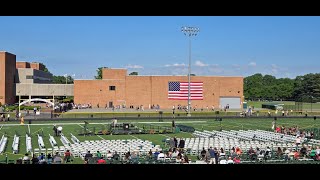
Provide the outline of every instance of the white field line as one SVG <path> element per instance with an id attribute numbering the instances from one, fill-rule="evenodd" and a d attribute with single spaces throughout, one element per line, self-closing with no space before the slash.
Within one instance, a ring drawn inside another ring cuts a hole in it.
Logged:
<path id="1" fill-rule="evenodd" d="M 58 125 L 56 124 L 63 125 L 79 125 L 82 127 L 84 127 L 80 125 L 81 124 L 86 124 L 84 123 L 47 123 L 43 124 L 31 124 L 30 126 L 42 126 L 51 125 L 53 126 L 54 124 Z M 145 124 L 151 124 L 149 123 L 156 124 L 170 124 L 173 122 L 132 122 L 134 125 L 134 123 Z M 207 123 L 207 121 L 178 121 L 174 123 L 184 123 L 186 124 L 191 123 Z M 5 125 L 1 125 L 4 126 L 21 126 L 21 124 L 3 124 Z M 91 124 L 111 124 L 109 123 L 88 123 Z M 29 126 L 29 124 L 27 125 Z"/>
<path id="2" fill-rule="evenodd" d="M 130 134 L 129 135 L 134 138 L 138 139 L 140 139 Z"/>
<path id="3" fill-rule="evenodd" d="M 105 139 L 99 135 L 96 136 L 104 140 L 107 140 Z"/>
<path id="4" fill-rule="evenodd" d="M 96 136 L 100 138 L 104 140 L 106 140 L 104 138 L 99 135 Z M 78 125 L 83 128 L 85 127 L 79 124 Z"/>
<path id="5" fill-rule="evenodd" d="M 3 124 L 0 128 L 0 131 L 3 127 Z"/>

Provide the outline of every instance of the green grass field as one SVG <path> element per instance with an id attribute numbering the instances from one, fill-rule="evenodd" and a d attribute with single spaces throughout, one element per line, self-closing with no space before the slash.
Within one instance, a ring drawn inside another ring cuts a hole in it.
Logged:
<path id="1" fill-rule="evenodd" d="M 164 146 L 163 139 L 175 136 L 180 137 L 193 137 L 191 133 L 182 132 L 174 134 L 145 134 L 119 135 L 79 136 L 78 134 L 84 124 L 84 121 L 66 121 L 62 122 L 56 121 L 34 121 L 33 124 L 27 124 L 21 125 L 16 122 L 0 122 L 0 135 L 6 134 L 8 141 L 5 152 L 0 155 L 0 160 L 4 160 L 7 153 L 9 159 L 15 160 L 23 156 L 26 151 L 25 136 L 27 132 L 31 134 L 32 140 L 32 148 L 38 148 L 37 138 L 37 134 L 43 132 L 44 136 L 44 141 L 46 148 L 51 147 L 49 140 L 49 134 L 53 135 L 53 129 L 52 131 L 53 124 L 63 127 L 63 133 L 72 143 L 70 132 L 74 135 L 81 141 L 87 140 L 116 139 L 127 139 L 138 138 L 144 140 L 149 140 L 158 145 Z M 245 130 L 252 129 L 271 130 L 273 118 L 261 118 L 263 119 L 245 118 L 241 119 L 224 119 L 221 123 L 221 128 L 224 130 L 238 130 L 242 129 Z M 278 118 L 277 125 L 283 125 L 287 127 L 298 126 L 302 129 L 320 128 L 320 123 L 312 118 L 302 118 L 296 119 L 290 118 L 284 119 Z M 220 130 L 220 122 L 212 120 L 196 120 L 189 119 L 187 120 L 176 120 L 176 124 L 181 124 L 191 126 L 200 131 L 205 130 Z M 140 121 L 134 120 L 129 121 L 127 120 L 118 120 L 118 123 L 129 122 L 141 128 L 143 125 L 148 124 L 171 127 L 172 119 L 164 119 L 162 123 L 157 120 L 148 120 Z M 89 129 L 95 127 L 96 130 L 100 130 L 104 129 L 106 124 L 110 123 L 110 121 L 106 121 L 90 120 L 88 126 Z M 11 146 L 13 141 L 13 137 L 16 133 L 20 136 L 19 153 L 17 154 L 12 154 L 12 150 Z M 84 162 L 79 158 L 75 158 L 73 162 L 81 164 Z M 55 137 L 55 139 L 59 146 L 63 146 L 59 138 Z M 196 157 L 191 157 L 194 161 Z"/>

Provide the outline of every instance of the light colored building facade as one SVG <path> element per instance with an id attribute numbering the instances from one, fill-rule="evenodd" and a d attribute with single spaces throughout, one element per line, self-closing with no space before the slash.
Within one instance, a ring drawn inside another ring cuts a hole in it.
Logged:
<path id="1" fill-rule="evenodd" d="M 0 54 L 0 100 L 1 104 L 12 104 L 18 102 L 19 96 L 25 99 L 31 99 L 34 97 L 61 96 L 73 96 L 73 84 L 53 84 L 52 81 L 53 77 L 51 73 L 45 72 L 44 65 L 40 63 L 35 62 L 31 63 L 27 62 L 16 62 L 16 55 L 7 52 L 1 51 Z"/>

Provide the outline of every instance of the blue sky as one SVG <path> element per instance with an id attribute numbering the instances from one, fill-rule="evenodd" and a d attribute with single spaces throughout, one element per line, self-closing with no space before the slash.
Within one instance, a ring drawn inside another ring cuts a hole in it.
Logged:
<path id="1" fill-rule="evenodd" d="M 31 16 L 23 17 L 9 17 L 1 16 L 0 20 L 2 24 L 0 30 L 0 50 L 10 52 L 17 55 L 17 61 L 35 61 L 44 63 L 54 75 L 75 74 L 75 79 L 92 79 L 98 67 L 104 66 L 114 68 L 127 68 L 129 73 L 133 71 L 138 71 L 140 75 L 186 75 L 189 61 L 188 39 L 181 31 L 181 26 L 193 26 L 201 28 L 199 34 L 192 38 L 192 73 L 197 75 L 238 76 L 247 76 L 256 73 L 269 74 L 279 77 L 286 77 L 293 78 L 298 75 L 319 72 L 320 62 L 320 17 L 304 16 L 225 16 L 129 16 L 81 16 L 35 17 Z"/>

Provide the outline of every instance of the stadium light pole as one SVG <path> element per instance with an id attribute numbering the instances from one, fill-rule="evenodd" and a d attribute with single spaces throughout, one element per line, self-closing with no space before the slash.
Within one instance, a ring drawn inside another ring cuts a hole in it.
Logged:
<path id="1" fill-rule="evenodd" d="M 198 27 L 189 27 L 185 26 L 181 28 L 181 30 L 184 34 L 185 35 L 189 37 L 189 57 L 188 74 L 188 111 L 187 116 L 191 117 L 191 109 L 190 92 L 190 82 L 191 76 L 190 78 L 191 74 L 191 38 L 192 36 L 196 36 L 197 34 L 200 30 Z"/>

